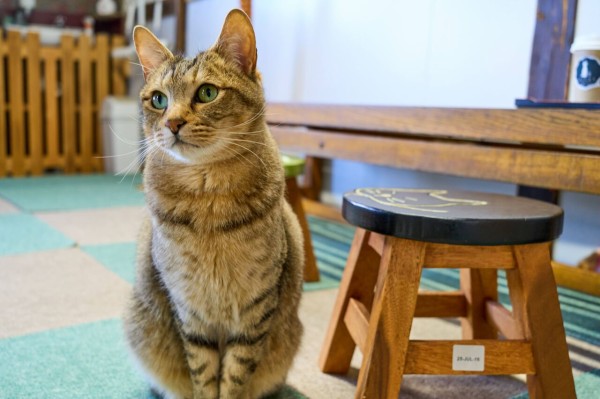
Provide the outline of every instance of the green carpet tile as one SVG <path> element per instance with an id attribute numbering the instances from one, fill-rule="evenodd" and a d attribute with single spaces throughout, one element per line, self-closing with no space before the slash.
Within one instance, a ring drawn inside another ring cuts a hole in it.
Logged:
<path id="1" fill-rule="evenodd" d="M 82 249 L 102 264 L 107 268 L 112 271 L 131 284 L 133 284 L 135 276 L 135 267 L 136 245 L 135 243 L 119 243 L 117 244 L 107 244 L 83 246 Z"/>
<path id="2" fill-rule="evenodd" d="M 16 214 L 6 214 L 0 215 L 0 255 L 11 255 L 46 250 L 64 248 L 74 246 L 74 242 L 42 221 L 29 214 L 14 213 Z"/>
<path id="3" fill-rule="evenodd" d="M 580 399 L 597 399 L 600 395 L 600 369 L 594 371 L 582 374 L 575 378 L 576 396 Z M 529 397 L 528 393 L 523 393 L 518 395 L 511 398 L 512 399 L 528 399 Z"/>
<path id="4" fill-rule="evenodd" d="M 107 320 L 99 322 L 83 324 L 71 327 L 51 330 L 40 333 L 0 340 L 0 399 L 74 399 L 78 398 L 93 399 L 156 399 L 149 389 L 148 385 L 133 366 L 125 345 L 120 320 Z M 307 399 L 292 387 L 286 387 L 276 394 L 269 396 L 269 399 Z"/>
<path id="5" fill-rule="evenodd" d="M 93 175 L 77 175 L 69 176 L 61 175 L 38 177 L 16 178 L 8 178 L 0 179 L 0 196 L 8 200 L 23 210 L 31 212 L 80 209 L 125 206 L 143 205 L 144 200 L 142 192 L 136 188 L 141 184 L 141 176 L 116 176 L 101 174 Z"/>

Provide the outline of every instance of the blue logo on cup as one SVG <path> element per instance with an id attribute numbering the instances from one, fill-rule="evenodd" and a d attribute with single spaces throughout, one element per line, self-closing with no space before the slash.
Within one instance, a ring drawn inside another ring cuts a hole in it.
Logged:
<path id="1" fill-rule="evenodd" d="M 578 61 L 577 69 L 576 69 L 578 85 L 583 89 L 591 89 L 595 87 L 600 87 L 600 63 L 598 59 L 590 57 L 586 57 Z"/>

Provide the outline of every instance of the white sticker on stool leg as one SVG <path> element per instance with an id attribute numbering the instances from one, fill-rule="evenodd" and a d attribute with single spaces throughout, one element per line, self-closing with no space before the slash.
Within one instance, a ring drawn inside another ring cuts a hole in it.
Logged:
<path id="1" fill-rule="evenodd" d="M 452 369 L 455 371 L 484 371 L 485 365 L 485 347 L 482 345 L 454 345 L 453 348 Z"/>

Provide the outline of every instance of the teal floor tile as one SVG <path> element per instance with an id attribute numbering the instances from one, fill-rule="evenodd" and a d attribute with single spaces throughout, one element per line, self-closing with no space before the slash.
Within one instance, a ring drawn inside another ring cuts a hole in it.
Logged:
<path id="1" fill-rule="evenodd" d="M 30 399 L 34 398 L 55 399 L 73 398 L 98 399 L 118 398 L 123 399 L 157 399 L 150 391 L 148 385 L 134 367 L 126 348 L 120 320 L 115 319 L 85 324 L 14 338 L 0 340 L 0 399 Z M 292 387 L 286 386 L 278 393 L 267 397 L 271 399 L 308 399 Z"/>
<path id="2" fill-rule="evenodd" d="M 81 209 L 123 206 L 143 205 L 144 201 L 143 193 L 139 189 L 141 182 L 141 176 L 117 176 L 101 174 L 93 175 L 56 175 L 40 177 L 14 178 L 0 179 L 0 196 L 8 200 L 23 210 L 30 212 Z"/>
<path id="3" fill-rule="evenodd" d="M 30 252 L 71 247 L 76 243 L 32 215 L 18 213 L 0 215 L 0 255 L 11 255 Z"/>
<path id="4" fill-rule="evenodd" d="M 91 245 L 82 247 L 85 252 L 89 254 L 103 265 L 133 285 L 135 274 L 136 243 L 120 243 L 118 244 Z"/>
<path id="5" fill-rule="evenodd" d="M 133 368 L 126 349 L 119 320 L 108 320 L 19 337 L 0 341 L 0 399 L 43 398 L 48 399 L 81 398 L 92 399 L 109 398 L 136 399 L 152 397 L 146 384 Z"/>

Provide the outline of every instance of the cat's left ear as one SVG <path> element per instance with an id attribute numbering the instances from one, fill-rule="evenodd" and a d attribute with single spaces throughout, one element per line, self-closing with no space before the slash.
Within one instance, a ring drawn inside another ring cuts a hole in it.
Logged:
<path id="1" fill-rule="evenodd" d="M 233 9 L 226 17 L 220 36 L 216 44 L 216 49 L 222 56 L 239 65 L 243 72 L 252 77 L 255 73 L 257 58 L 257 53 L 255 35 L 252 25 L 248 16 L 241 10 L 237 9 Z"/>
<path id="2" fill-rule="evenodd" d="M 133 35 L 133 39 L 136 51 L 142 67 L 145 79 L 147 79 L 149 73 L 166 61 L 173 58 L 173 56 L 169 49 L 163 45 L 160 41 L 151 31 L 144 27 L 139 25 L 134 28 Z"/>

